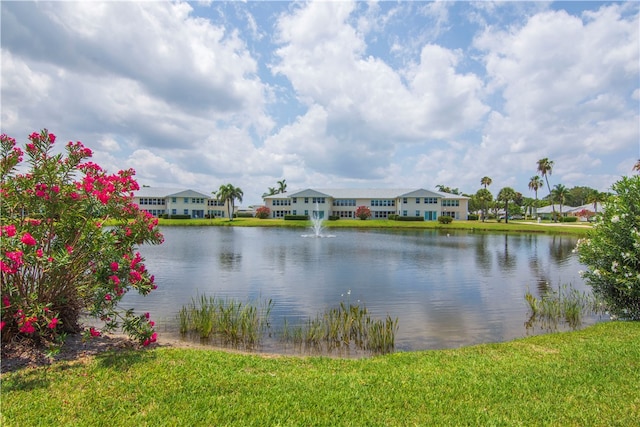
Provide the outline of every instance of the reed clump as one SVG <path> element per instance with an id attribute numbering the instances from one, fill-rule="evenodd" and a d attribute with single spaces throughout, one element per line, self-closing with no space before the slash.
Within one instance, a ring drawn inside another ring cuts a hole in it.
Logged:
<path id="1" fill-rule="evenodd" d="M 388 315 L 384 320 L 372 318 L 365 306 L 342 303 L 337 307 L 328 309 L 323 313 L 307 320 L 305 324 L 292 328 L 285 319 L 282 337 L 285 342 L 292 342 L 298 346 L 316 350 L 325 350 L 329 352 L 333 350 L 342 348 L 347 349 L 353 348 L 377 354 L 391 353 L 395 348 L 395 337 L 398 327 L 398 318 L 393 319 Z"/>
<path id="2" fill-rule="evenodd" d="M 598 314 L 604 312 L 602 304 L 591 294 L 579 291 L 569 284 L 559 286 L 558 289 L 553 289 L 546 293 L 540 298 L 535 297 L 529 290 L 525 294 L 525 299 L 528 304 L 530 317 L 525 324 L 528 328 L 532 327 L 536 324 L 540 324 L 543 328 L 551 330 L 557 329 L 561 323 L 568 325 L 572 330 L 581 327 L 583 315 Z"/>
<path id="3" fill-rule="evenodd" d="M 241 345 L 250 349 L 260 344 L 263 334 L 269 327 L 269 317 L 274 303 L 271 299 L 263 301 L 257 304 L 249 303 L 244 304 L 234 298 L 221 298 L 213 296 L 200 295 L 199 297 L 193 298 L 190 304 L 182 307 L 178 314 L 180 333 L 185 334 L 196 334 L 202 339 L 218 338 L 226 344 L 237 346 Z"/>

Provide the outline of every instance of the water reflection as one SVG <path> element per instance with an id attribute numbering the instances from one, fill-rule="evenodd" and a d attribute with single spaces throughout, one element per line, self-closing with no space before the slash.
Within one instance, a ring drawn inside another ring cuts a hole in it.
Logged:
<path id="1" fill-rule="evenodd" d="M 388 314 L 400 321 L 395 345 L 402 350 L 446 348 L 483 342 L 502 341 L 526 335 L 527 306 L 523 296 L 527 290 L 543 295 L 551 284 L 571 283 L 577 289 L 586 289 L 578 273 L 581 268 L 573 250 L 577 239 L 564 236 L 491 234 L 472 232 L 440 232 L 433 230 L 339 230 L 333 239 L 301 239 L 299 230 L 266 228 L 168 227 L 163 229 L 165 244 L 158 246 L 147 246 L 140 248 L 149 269 L 155 275 L 159 289 L 145 298 L 130 294 L 123 304 L 141 311 L 150 311 L 160 327 L 160 332 L 172 333 L 177 330 L 175 319 L 177 311 L 199 293 L 245 300 L 273 298 L 272 323 L 276 330 L 286 317 L 288 323 L 302 322 L 346 300 L 346 291 L 351 290 L 348 302 L 364 303 L 373 317 L 382 318 Z M 585 319 L 585 325 L 596 321 Z"/>

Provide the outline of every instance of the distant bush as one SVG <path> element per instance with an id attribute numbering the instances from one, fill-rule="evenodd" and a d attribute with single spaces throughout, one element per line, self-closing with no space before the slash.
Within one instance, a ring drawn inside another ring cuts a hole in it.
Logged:
<path id="1" fill-rule="evenodd" d="M 340 219 L 340 217 L 338 216 L 332 215 L 328 217 L 328 220 L 331 221 L 336 221 Z"/>
<path id="2" fill-rule="evenodd" d="M 255 215 L 251 212 L 239 212 L 233 215 L 236 218 L 253 218 L 254 216 Z"/>
<path id="3" fill-rule="evenodd" d="M 284 218 L 284 220 L 309 220 L 309 216 L 307 215 L 285 215 Z"/>
<path id="4" fill-rule="evenodd" d="M 577 222 L 578 218 L 579 217 L 573 216 L 570 216 L 566 217 L 562 217 L 560 220 L 560 222 L 569 223 L 573 222 Z"/>
<path id="5" fill-rule="evenodd" d="M 453 218 L 449 216 L 439 216 L 438 218 L 438 222 L 442 224 L 448 224 L 452 222 L 453 220 Z"/>
<path id="6" fill-rule="evenodd" d="M 392 214 L 388 215 L 388 220 L 389 220 L 393 221 L 398 220 L 399 215 L 395 214 Z"/>
<path id="7" fill-rule="evenodd" d="M 424 218 L 419 216 L 406 216 L 408 217 L 402 216 L 400 216 L 395 220 L 400 221 L 424 221 Z"/>
<path id="8" fill-rule="evenodd" d="M 467 219 L 471 221 L 474 220 L 478 220 L 479 218 L 480 217 L 476 214 L 468 214 L 468 215 Z"/>
<path id="9" fill-rule="evenodd" d="M 168 219 L 191 219 L 191 217 L 190 215 L 180 214 L 176 214 L 170 215 L 167 214 L 163 215 L 163 218 Z"/>
<path id="10" fill-rule="evenodd" d="M 365 220 L 371 218 L 372 214 L 370 209 L 366 206 L 360 206 L 356 208 L 355 216 L 361 220 Z"/>
<path id="11" fill-rule="evenodd" d="M 269 208 L 266 206 L 262 206 L 256 209 L 256 214 L 255 216 L 260 219 L 265 219 L 269 217 L 271 212 Z"/>

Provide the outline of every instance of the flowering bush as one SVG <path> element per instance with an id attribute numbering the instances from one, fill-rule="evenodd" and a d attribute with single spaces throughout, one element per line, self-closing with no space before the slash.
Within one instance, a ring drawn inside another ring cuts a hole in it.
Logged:
<path id="1" fill-rule="evenodd" d="M 372 216 L 370 209 L 366 206 L 360 206 L 356 208 L 355 216 L 358 218 L 362 220 L 366 220 Z"/>
<path id="2" fill-rule="evenodd" d="M 87 313 L 103 322 L 102 331 L 110 331 L 122 326 L 124 331 L 143 344 L 153 342 L 156 336 L 148 314 L 136 316 L 132 310 L 122 311 L 117 308 L 118 303 L 129 290 L 133 289 L 145 295 L 157 287 L 134 246 L 145 243 L 160 244 L 163 236 L 157 231 L 157 220 L 132 203 L 134 191 L 139 189 L 131 169 L 111 175 L 96 164 L 87 160 L 92 156 L 91 150 L 79 142 L 69 142 L 65 148 L 66 154 L 52 154 L 56 136 L 44 130 L 30 135 L 25 148 L 27 161 L 23 163 L 24 153 L 14 139 L 4 134 L 0 135 L 0 209 L 2 222 L 0 227 L 1 321 L 2 341 L 25 337 L 37 343 L 60 342 L 68 332 L 82 331 L 80 316 Z M 101 331 L 91 328 L 85 332 L 87 336 L 97 336 Z"/>
<path id="3" fill-rule="evenodd" d="M 257 207 L 255 216 L 260 219 L 265 219 L 269 217 L 270 215 L 270 209 L 266 206 L 262 206 L 258 208 Z"/>
<path id="4" fill-rule="evenodd" d="M 598 215 L 596 222 L 588 237 L 579 241 L 577 248 L 580 261 L 588 267 L 583 276 L 592 287 L 595 295 L 601 297 L 612 315 L 627 319 L 640 320 L 640 176 L 624 177 L 611 187 L 618 194 L 605 202 L 604 211 Z"/>

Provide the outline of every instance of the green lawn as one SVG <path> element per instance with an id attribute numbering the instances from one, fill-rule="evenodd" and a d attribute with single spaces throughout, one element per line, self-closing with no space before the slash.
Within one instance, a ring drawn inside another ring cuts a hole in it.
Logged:
<path id="1" fill-rule="evenodd" d="M 537 336 L 505 343 L 480 345 L 460 349 L 399 353 L 359 360 L 308 357 L 245 355 L 221 351 L 167 348 L 102 355 L 84 362 L 60 362 L 49 368 L 27 369 L 2 375 L 2 426 L 121 426 L 321 425 L 328 426 L 488 425 L 613 426 L 640 425 L 640 322 L 606 322 L 581 331 Z"/>
<path id="2" fill-rule="evenodd" d="M 579 236 L 585 236 L 590 228 L 589 224 L 581 222 L 577 223 L 566 223 L 560 224 L 547 222 L 539 223 L 523 221 L 512 221 L 508 223 L 492 221 L 454 221 L 446 226 L 435 221 L 423 221 L 419 222 L 380 220 L 356 220 L 342 219 L 335 221 L 323 221 L 323 227 L 328 229 L 349 228 L 396 229 L 427 229 L 450 230 L 463 230 L 483 232 L 514 232 L 560 234 L 569 234 Z M 226 226 L 249 227 L 277 227 L 300 228 L 311 228 L 311 221 L 305 221 L 277 219 L 235 218 L 232 222 L 225 218 L 210 219 L 159 219 L 159 226 Z"/>

